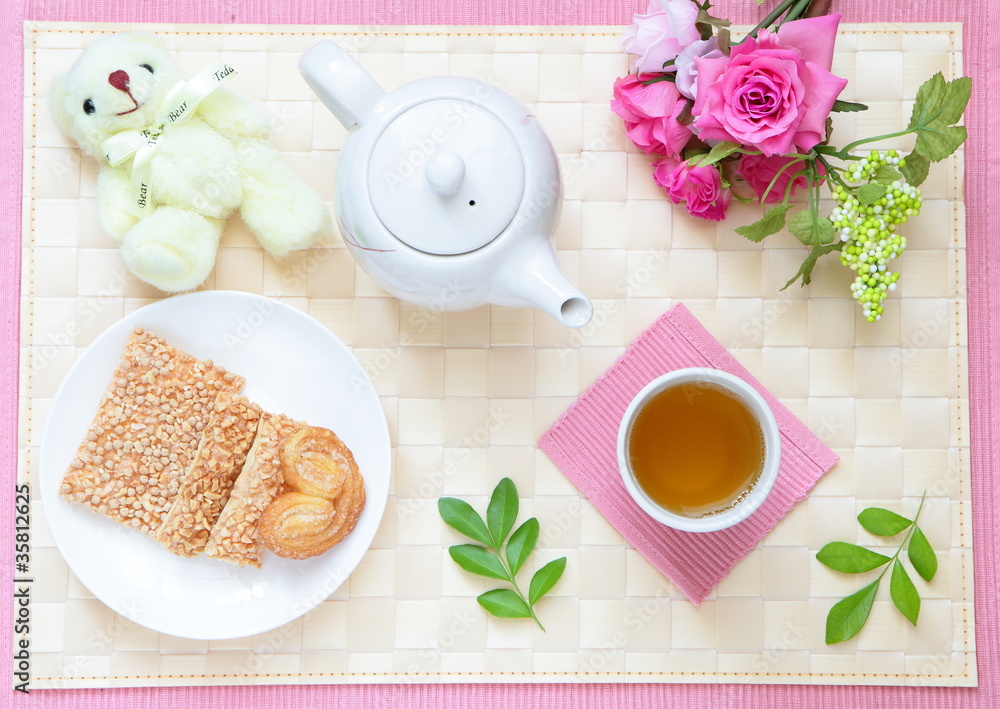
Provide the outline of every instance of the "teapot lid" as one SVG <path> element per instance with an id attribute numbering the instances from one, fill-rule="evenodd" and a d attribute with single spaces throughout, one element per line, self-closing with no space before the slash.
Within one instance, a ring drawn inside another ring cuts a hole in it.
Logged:
<path id="1" fill-rule="evenodd" d="M 369 165 L 368 184 L 374 210 L 385 227 L 397 238 L 413 248 L 432 254 L 455 255 L 473 251 L 489 243 L 501 233 L 512 220 L 522 201 L 525 178 L 524 161 L 514 137 L 504 123 L 490 111 L 470 101 L 449 98 L 431 100 L 418 104 L 396 117 L 383 131 L 374 144 Z"/>

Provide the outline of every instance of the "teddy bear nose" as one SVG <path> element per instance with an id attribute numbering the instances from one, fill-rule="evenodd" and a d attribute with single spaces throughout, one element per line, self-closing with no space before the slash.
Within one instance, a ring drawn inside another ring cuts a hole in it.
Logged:
<path id="1" fill-rule="evenodd" d="M 123 70 L 116 70 L 110 74 L 108 79 L 110 84 L 115 88 L 121 91 L 127 92 L 129 89 L 129 75 Z"/>

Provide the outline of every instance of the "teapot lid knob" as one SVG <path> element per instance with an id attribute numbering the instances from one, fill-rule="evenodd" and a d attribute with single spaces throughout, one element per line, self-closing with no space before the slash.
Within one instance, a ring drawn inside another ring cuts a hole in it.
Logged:
<path id="1" fill-rule="evenodd" d="M 433 255 L 456 255 L 471 252 L 491 242 L 509 226 L 521 205 L 525 187 L 525 162 L 512 131 L 524 127 L 504 121 L 484 104 L 459 98 L 433 98 L 408 108 L 393 118 L 375 140 L 367 165 L 369 194 L 374 212 L 384 227 L 398 240 L 417 250 Z"/>
<path id="2" fill-rule="evenodd" d="M 466 171 L 465 163 L 461 156 L 451 150 L 441 150 L 436 153 L 428 160 L 425 170 L 427 181 L 438 194 L 445 196 L 455 194 L 461 185 Z"/>

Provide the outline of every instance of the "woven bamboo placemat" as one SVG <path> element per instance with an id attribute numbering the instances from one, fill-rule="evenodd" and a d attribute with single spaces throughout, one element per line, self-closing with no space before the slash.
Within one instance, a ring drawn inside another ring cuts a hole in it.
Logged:
<path id="1" fill-rule="evenodd" d="M 740 238 L 732 229 L 755 219 L 755 210 L 734 205 L 724 224 L 703 223 L 672 207 L 650 178 L 649 159 L 627 148 L 620 121 L 607 108 L 612 80 L 628 71 L 617 28 L 146 26 L 165 37 L 189 75 L 222 57 L 241 72 L 231 87 L 273 114 L 276 145 L 329 203 L 343 129 L 314 98 L 294 68 L 299 55 L 320 38 L 332 38 L 357 51 L 361 62 L 386 88 L 426 75 L 452 73 L 494 81 L 530 105 L 548 130 L 565 169 L 565 205 L 556 240 L 563 269 L 595 300 L 595 320 L 581 331 L 566 330 L 534 310 L 491 308 L 442 315 L 389 298 L 354 263 L 339 239 L 278 264 L 263 253 L 237 218 L 230 222 L 208 288 L 266 293 L 313 315 L 352 348 L 373 379 L 388 416 L 396 461 L 388 509 L 374 545 L 348 582 L 307 616 L 266 634 L 228 641 L 192 641 L 154 633 L 113 614 L 72 576 L 54 545 L 40 505 L 32 507 L 32 688 L 202 684 L 556 681 L 974 685 L 976 681 L 969 453 L 962 153 L 933 168 L 922 216 L 905 226 L 910 246 L 901 263 L 903 277 L 882 321 L 870 327 L 847 294 L 851 275 L 831 258 L 821 264 L 810 287 L 778 292 L 804 254 L 790 235 L 771 237 L 763 249 Z M 740 361 L 841 456 L 842 460 L 697 609 L 622 540 L 537 449 L 534 441 L 645 327 L 676 301 L 682 301 Z M 37 449 L 51 398 L 77 355 L 112 322 L 161 296 L 123 271 L 116 245 L 96 227 L 96 166 L 58 133 L 46 106 L 48 84 L 95 38 L 129 25 L 30 23 L 25 26 L 25 138 L 19 476 L 37 493 Z M 457 538 L 439 522 L 435 502 L 442 494 L 463 496 L 479 508 L 503 475 L 516 480 L 524 514 L 538 515 L 543 530 L 537 564 L 566 554 L 568 573 L 539 609 L 550 631 L 486 617 L 473 599 L 489 585 L 458 570 L 445 551 Z M 924 599 L 919 627 L 910 627 L 882 592 L 862 635 L 840 646 L 823 644 L 824 617 L 835 600 L 861 586 L 860 580 L 830 572 L 812 558 L 821 545 L 835 539 L 878 544 L 858 528 L 853 515 L 871 504 L 911 513 L 925 488 L 929 497 L 920 521 L 939 554 L 940 571 L 931 585 L 915 580 Z M 843 98 L 867 102 L 869 112 L 835 116 L 837 141 L 897 130 L 906 123 L 917 86 L 935 70 L 950 78 L 962 73 L 960 25 L 844 26 L 833 71 L 851 80 Z"/>

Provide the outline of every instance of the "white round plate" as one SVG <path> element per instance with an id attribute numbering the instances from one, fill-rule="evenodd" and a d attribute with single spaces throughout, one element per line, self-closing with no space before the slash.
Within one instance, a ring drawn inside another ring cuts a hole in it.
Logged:
<path id="1" fill-rule="evenodd" d="M 221 639 L 247 636 L 273 629 L 300 616 L 324 600 L 344 582 L 370 546 L 386 506 L 391 470 L 391 447 L 384 412 L 374 388 L 359 362 L 340 340 L 310 316 L 272 299 L 244 293 L 212 291 L 170 297 L 131 313 L 102 333 L 75 363 L 55 396 L 43 435 L 40 460 L 40 483 L 46 518 L 57 545 L 73 572 L 96 597 L 130 620 L 157 631 L 186 638 Z M 323 555 L 302 561 L 282 559 L 265 550 L 261 568 L 240 567 L 203 556 L 188 559 L 173 555 L 148 537 L 57 495 L 61 480 L 86 433 L 129 336 L 138 325 L 199 359 L 210 359 L 247 379 L 242 393 L 270 412 L 281 413 L 335 431 L 352 451 L 364 476 L 367 502 L 355 529 L 338 545 Z"/>

